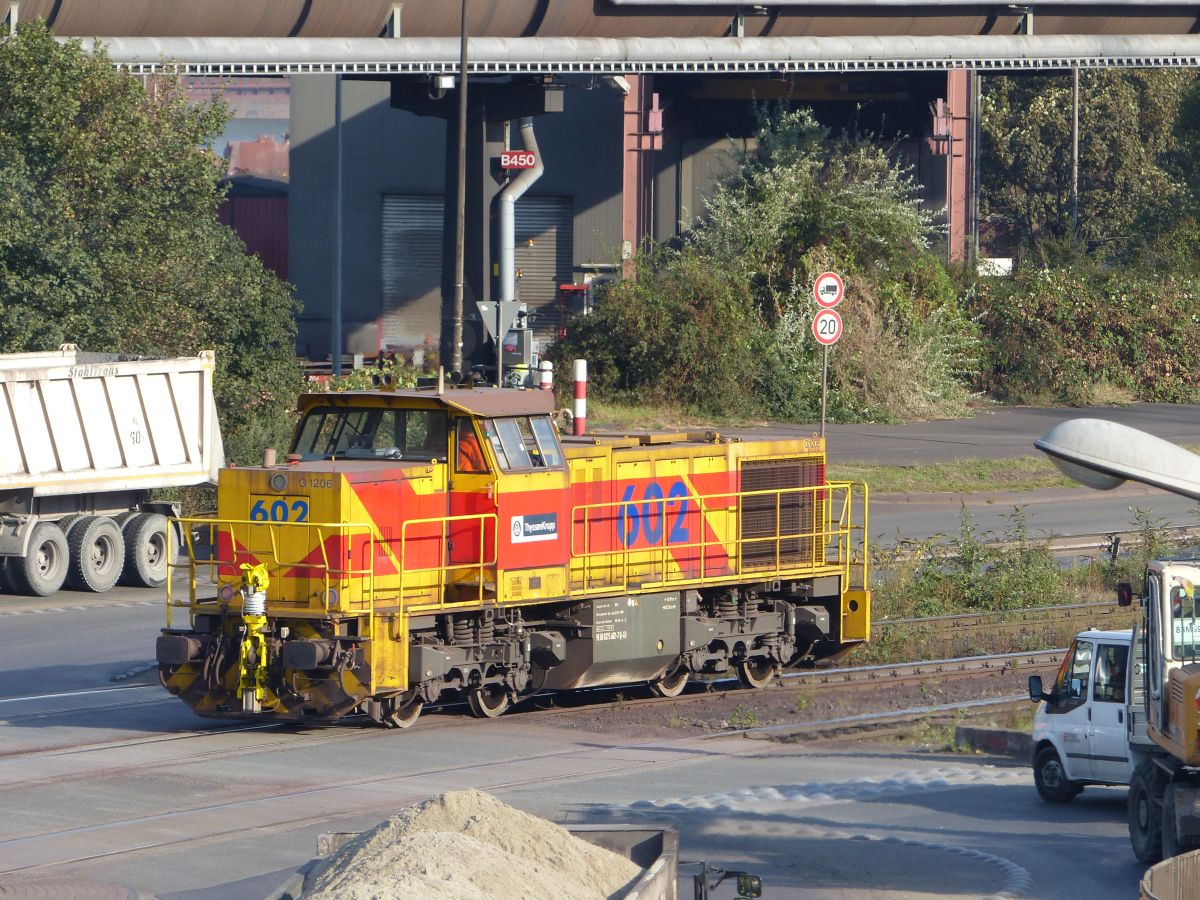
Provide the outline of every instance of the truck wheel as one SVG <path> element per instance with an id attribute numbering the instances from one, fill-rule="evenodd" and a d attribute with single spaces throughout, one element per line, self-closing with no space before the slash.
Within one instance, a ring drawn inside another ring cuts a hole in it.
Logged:
<path id="1" fill-rule="evenodd" d="M 161 587 L 166 581 L 169 563 L 173 561 L 176 542 L 173 538 L 174 531 L 169 526 L 165 516 L 154 513 L 140 513 L 131 517 L 124 525 L 125 552 L 121 584 L 153 588 Z"/>
<path id="2" fill-rule="evenodd" d="M 1162 858 L 1167 859 L 1197 849 L 1200 845 L 1200 835 L 1191 834 L 1181 835 L 1177 832 L 1176 821 L 1176 784 L 1168 784 L 1165 789 L 1162 817 Z"/>
<path id="3" fill-rule="evenodd" d="M 1062 762 L 1056 750 L 1052 747 L 1045 747 L 1036 755 L 1034 763 L 1034 778 L 1036 788 L 1043 801 L 1057 803 L 1067 803 L 1081 792 L 1082 786 L 1068 779 Z"/>
<path id="4" fill-rule="evenodd" d="M 38 596 L 49 596 L 61 588 L 67 575 L 69 554 L 67 539 L 57 524 L 48 522 L 39 522 L 32 530 L 29 543 L 28 555 L 24 557 L 11 557 L 6 568 L 7 577 L 14 593 Z"/>
<path id="5" fill-rule="evenodd" d="M 71 530 L 78 521 L 88 517 L 86 513 L 74 513 L 63 517 L 55 522 L 69 541 Z"/>
<path id="6" fill-rule="evenodd" d="M 70 560 L 68 575 L 68 583 L 72 588 L 97 592 L 107 591 L 115 585 L 122 572 L 125 556 L 125 545 L 119 528 L 110 517 L 95 516 L 78 521 L 72 528 L 69 540 Z"/>
<path id="7" fill-rule="evenodd" d="M 1138 766 L 1131 779 L 1128 797 L 1128 821 L 1131 844 L 1137 859 L 1146 866 L 1160 860 L 1163 847 L 1161 802 L 1165 787 L 1162 773 L 1152 761 L 1147 761 Z"/>

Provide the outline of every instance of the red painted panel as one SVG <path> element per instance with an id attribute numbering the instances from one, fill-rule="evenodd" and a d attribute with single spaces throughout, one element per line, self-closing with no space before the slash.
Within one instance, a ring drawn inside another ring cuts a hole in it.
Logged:
<path id="1" fill-rule="evenodd" d="M 227 197 L 218 210 L 218 217 L 222 224 L 232 227 L 246 246 L 247 252 L 258 255 L 265 265 L 286 281 L 288 272 L 287 197 Z"/>

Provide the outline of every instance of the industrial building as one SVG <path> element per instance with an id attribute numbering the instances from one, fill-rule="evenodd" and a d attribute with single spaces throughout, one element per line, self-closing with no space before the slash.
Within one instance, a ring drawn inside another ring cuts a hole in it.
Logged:
<path id="1" fill-rule="evenodd" d="M 20 0 L 19 16 L 45 18 L 60 35 L 104 35 L 114 61 L 145 73 L 177 60 L 192 74 L 291 76 L 291 144 L 287 272 L 302 303 L 300 352 L 318 359 L 330 353 L 417 349 L 442 342 L 454 283 L 459 37 L 469 34 L 464 297 L 468 321 L 477 302 L 498 299 L 509 255 L 501 253 L 497 206 L 511 172 L 499 168 L 503 149 L 523 149 L 517 122 L 530 116 L 544 171 L 516 203 L 514 254 L 518 296 L 530 309 L 536 335 L 550 339 L 582 292 L 564 288 L 612 276 L 644 240 L 677 236 L 704 213 L 704 197 L 755 132 L 755 109 L 768 101 L 811 106 L 821 122 L 879 133 L 895 145 L 897 163 L 913 166 L 929 209 L 944 210 L 947 258 L 964 259 L 974 247 L 978 92 L 981 79 L 996 71 L 1064 71 L 1085 66 L 1200 65 L 1196 6 L 1159 0 L 1104 4 L 1072 0 L 1022 5 L 936 0 L 769 0 L 753 5 L 715 0 L 503 0 L 469 3 L 308 0 L 227 0 L 166 6 L 149 0 Z M 478 319 L 464 323 L 463 355 L 479 357 L 484 337 Z"/>

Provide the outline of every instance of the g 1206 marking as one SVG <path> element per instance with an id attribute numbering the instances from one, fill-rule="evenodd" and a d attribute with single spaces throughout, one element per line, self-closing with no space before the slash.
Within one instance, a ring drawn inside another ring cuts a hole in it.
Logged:
<path id="1" fill-rule="evenodd" d="M 631 484 L 625 487 L 617 517 L 617 529 L 618 539 L 624 547 L 631 547 L 637 543 L 640 534 L 651 547 L 661 545 L 665 516 L 671 518 L 667 541 L 668 545 L 690 542 L 690 531 L 687 519 L 690 503 L 688 487 L 681 479 L 670 484 L 664 500 L 663 487 L 655 481 L 647 483 L 643 490 L 641 504 L 634 501 L 636 486 Z M 672 514 L 669 510 L 674 506 L 678 509 Z"/>
<path id="2" fill-rule="evenodd" d="M 309 504 L 307 500 L 302 498 L 278 498 L 274 499 L 256 499 L 252 505 L 249 517 L 251 521 L 260 522 L 302 522 L 307 521 L 309 512 Z"/>

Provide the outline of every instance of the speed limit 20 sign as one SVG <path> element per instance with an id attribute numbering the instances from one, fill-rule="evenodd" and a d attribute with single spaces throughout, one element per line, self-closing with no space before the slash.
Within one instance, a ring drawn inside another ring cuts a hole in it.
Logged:
<path id="1" fill-rule="evenodd" d="M 835 344 L 841 336 L 843 325 L 840 315 L 834 309 L 826 308 L 819 311 L 814 318 L 812 324 L 812 331 L 816 340 L 823 345 L 828 346 Z"/>

